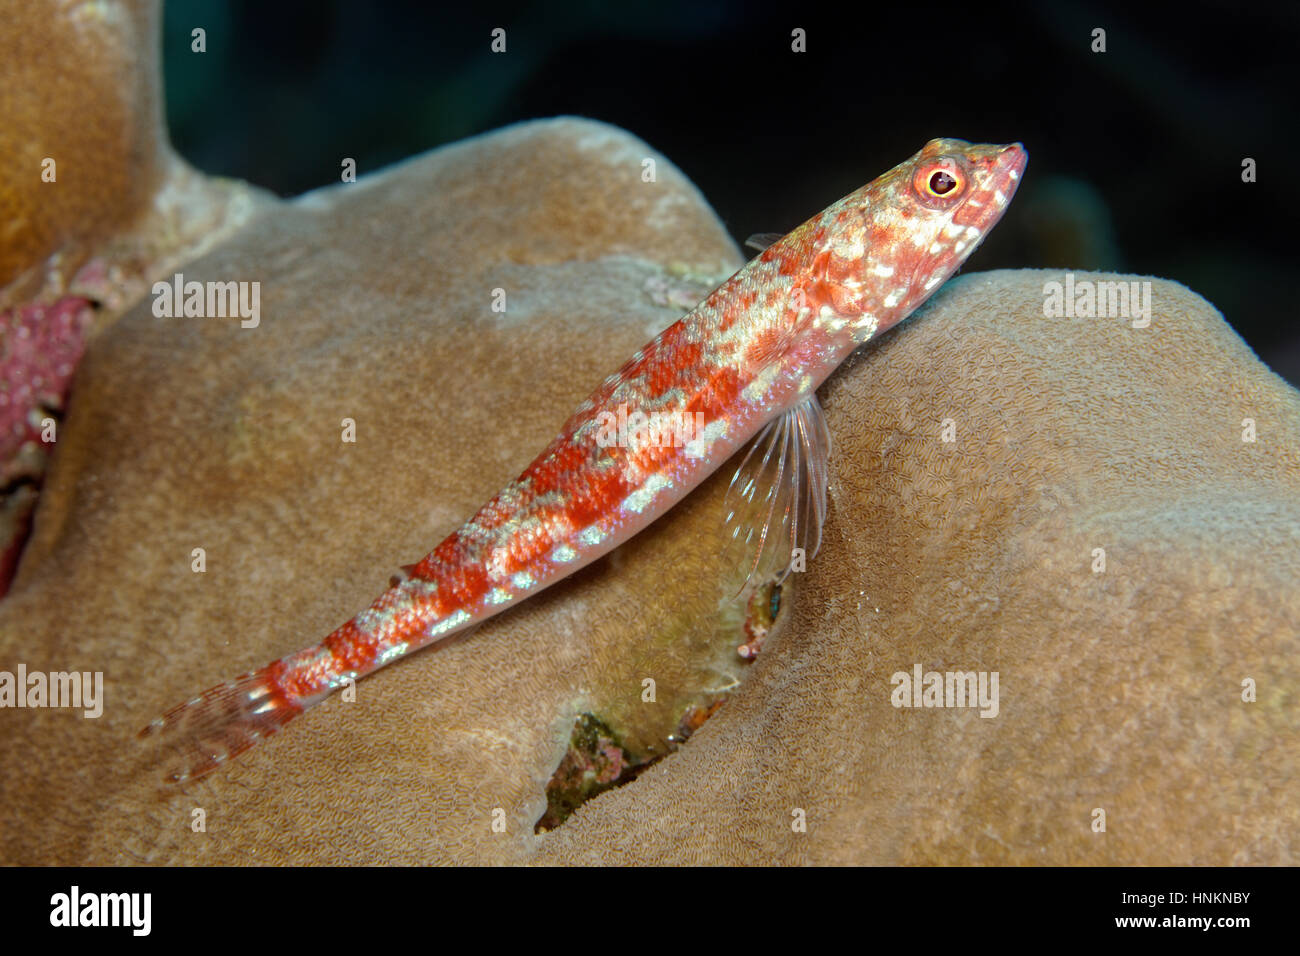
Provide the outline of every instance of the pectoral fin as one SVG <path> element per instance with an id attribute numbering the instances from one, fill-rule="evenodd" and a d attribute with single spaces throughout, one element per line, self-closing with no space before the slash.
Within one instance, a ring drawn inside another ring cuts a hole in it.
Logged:
<path id="1" fill-rule="evenodd" d="M 732 479 L 725 499 L 726 555 L 729 565 L 744 568 L 744 582 L 737 593 L 759 586 L 770 580 L 783 581 L 790 572 L 797 548 L 807 560 L 817 553 L 827 510 L 828 459 L 831 441 L 816 395 L 811 395 L 802 402 L 767 424 L 754 440 Z"/>

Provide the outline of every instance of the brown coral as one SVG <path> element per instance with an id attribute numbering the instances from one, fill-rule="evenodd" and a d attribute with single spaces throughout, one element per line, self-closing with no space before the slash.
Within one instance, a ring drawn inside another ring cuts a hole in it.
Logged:
<path id="1" fill-rule="evenodd" d="M 7 227 L 0 239 L 0 287 L 55 252 L 74 245 L 83 249 L 141 215 L 164 176 L 168 154 L 162 127 L 156 41 L 158 5 L 148 0 L 122 0 L 99 3 L 23 3 L 6 10 L 6 23 L 0 37 L 0 154 L 6 159 L 0 182 L 0 221 Z M 54 159 L 55 182 L 42 180 L 44 160 Z"/>

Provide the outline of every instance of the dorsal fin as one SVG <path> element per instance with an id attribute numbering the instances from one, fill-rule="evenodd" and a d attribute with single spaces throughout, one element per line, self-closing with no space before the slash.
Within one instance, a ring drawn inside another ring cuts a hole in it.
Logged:
<path id="1" fill-rule="evenodd" d="M 745 247 L 761 252 L 774 243 L 784 238 L 785 233 L 769 232 L 767 233 L 757 233 L 750 236 L 744 243 Z"/>
<path id="2" fill-rule="evenodd" d="M 407 580 L 414 575 L 416 564 L 412 563 L 399 566 L 399 572 L 389 577 L 389 587 L 398 587 L 403 581 Z"/>

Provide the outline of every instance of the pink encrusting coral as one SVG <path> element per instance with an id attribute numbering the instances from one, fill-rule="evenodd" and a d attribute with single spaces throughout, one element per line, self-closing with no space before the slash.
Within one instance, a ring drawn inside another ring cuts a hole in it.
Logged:
<path id="1" fill-rule="evenodd" d="M 34 502 L 30 486 L 38 484 L 45 467 L 43 420 L 61 410 L 95 314 L 93 302 L 82 296 L 65 296 L 48 305 L 32 304 L 0 310 L 0 493 L 4 520 L 0 524 L 0 596 L 7 592 L 28 527 L 28 518 Z"/>
<path id="2" fill-rule="evenodd" d="M 40 439 L 40 410 L 60 411 L 77 362 L 84 350 L 86 335 L 93 319 L 93 303 L 80 296 L 67 296 L 48 306 L 36 304 L 0 311 L 0 468 L 5 482 L 12 480 L 19 451 L 26 442 Z"/>

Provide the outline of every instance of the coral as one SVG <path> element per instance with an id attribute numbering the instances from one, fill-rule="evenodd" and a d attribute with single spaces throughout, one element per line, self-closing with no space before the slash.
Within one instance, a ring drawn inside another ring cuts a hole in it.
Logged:
<path id="1" fill-rule="evenodd" d="M 158 4 L 149 0 L 107 0 L 91 3 L 33 0 L 7 12 L 0 42 L 0 219 L 0 465 L 0 595 L 5 590 L 19 561 L 48 456 L 34 434 L 44 410 L 57 411 L 62 405 L 85 339 L 114 320 L 144 295 L 151 280 L 236 231 L 268 198 L 253 187 L 198 175 L 170 151 L 161 123 L 157 44 Z"/>
<path id="2" fill-rule="evenodd" d="M 65 296 L 47 308 L 39 305 L 0 310 L 0 597 L 7 591 L 29 530 L 31 515 L 37 500 L 36 490 L 46 465 L 46 447 L 57 435 L 46 431 L 44 423 L 62 411 L 71 376 L 81 355 L 93 316 L 92 302 L 79 296 Z"/>
<path id="3" fill-rule="evenodd" d="M 26 445 L 40 442 L 40 411 L 61 411 L 69 382 L 84 347 L 85 338 L 93 316 L 92 303 L 82 297 L 68 296 L 47 307 L 36 305 L 0 311 L 0 485 L 8 485 L 24 471 L 20 460 Z"/>
<path id="4" fill-rule="evenodd" d="M 149 0 L 109 0 L 93 3 L 72 3 L 39 0 L 7 7 L 0 39 L 0 154 L 5 160 L 0 175 L 0 219 L 7 227 L 0 239 L 0 288 L 62 249 L 83 258 L 87 249 L 145 213 L 164 175 L 169 153 L 162 127 L 156 42 L 158 4 Z M 55 181 L 42 180 L 44 160 L 54 159 Z"/>
<path id="5" fill-rule="evenodd" d="M 632 778 L 633 762 L 619 742 L 614 731 L 593 715 L 581 714 L 575 723 L 569 747 L 546 788 L 548 809 L 534 829 L 538 832 L 548 831 L 561 825 L 579 805 L 592 797 Z"/>

